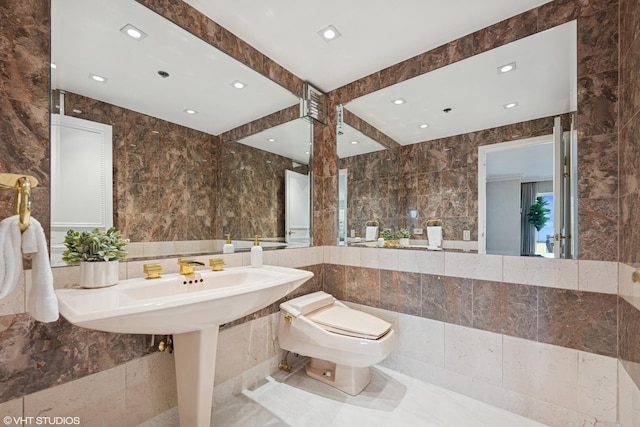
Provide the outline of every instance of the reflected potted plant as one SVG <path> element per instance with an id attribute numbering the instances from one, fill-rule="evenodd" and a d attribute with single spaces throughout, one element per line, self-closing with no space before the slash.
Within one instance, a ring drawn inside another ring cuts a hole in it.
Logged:
<path id="1" fill-rule="evenodd" d="M 129 239 L 122 239 L 120 231 L 112 227 L 105 231 L 97 228 L 92 231 L 76 231 L 70 228 L 65 237 L 64 244 L 67 249 L 62 253 L 62 260 L 70 265 L 80 265 L 80 286 L 84 288 L 95 288 L 111 286 L 118 283 L 119 265 L 119 260 L 125 258 L 127 253 L 123 248 L 129 243 Z"/>
<path id="2" fill-rule="evenodd" d="M 398 242 L 394 240 L 394 234 L 392 230 L 388 228 L 384 228 L 381 233 L 381 235 L 384 239 L 385 240 L 384 245 L 386 247 L 393 246 L 397 246 Z"/>
<path id="3" fill-rule="evenodd" d="M 399 245 L 403 247 L 407 247 L 409 246 L 409 242 L 410 234 L 409 230 L 405 228 L 401 228 L 396 232 L 396 236 L 399 242 Z"/>
<path id="4" fill-rule="evenodd" d="M 538 232 L 545 226 L 549 219 L 547 215 L 550 211 L 546 206 L 548 205 L 548 201 L 544 200 L 542 196 L 538 196 L 535 203 L 530 206 L 528 211 L 527 216 L 528 223 L 533 225 Z"/>

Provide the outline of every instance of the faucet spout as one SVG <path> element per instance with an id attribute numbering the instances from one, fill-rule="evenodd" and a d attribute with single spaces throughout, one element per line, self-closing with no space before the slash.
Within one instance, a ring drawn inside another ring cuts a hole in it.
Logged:
<path id="1" fill-rule="evenodd" d="M 195 260 L 191 258 L 187 259 L 179 258 L 178 263 L 180 267 L 180 274 L 186 276 L 194 274 L 195 266 L 204 266 L 204 263 Z"/>

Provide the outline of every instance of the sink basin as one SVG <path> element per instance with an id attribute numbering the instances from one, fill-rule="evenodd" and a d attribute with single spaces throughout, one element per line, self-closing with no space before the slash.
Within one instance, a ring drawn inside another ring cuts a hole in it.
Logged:
<path id="1" fill-rule="evenodd" d="M 302 270 L 272 266 L 265 266 L 261 268 L 240 267 L 230 268 L 218 272 L 208 271 L 197 272 L 196 279 L 191 282 L 183 276 L 176 274 L 165 275 L 159 279 L 147 280 L 143 278 L 125 280 L 112 287 L 96 289 L 60 289 L 55 291 L 59 301 L 60 313 L 71 323 L 85 328 L 118 333 L 151 334 L 177 334 L 199 330 L 229 322 L 260 309 L 280 299 L 312 277 L 313 273 Z"/>
<path id="2" fill-rule="evenodd" d="M 270 305 L 297 288 L 314 275 L 304 270 L 273 266 L 264 266 L 260 268 L 243 267 L 229 268 L 219 272 L 207 271 L 197 271 L 194 277 L 190 278 L 177 274 L 166 275 L 159 279 L 147 280 L 143 278 L 125 280 L 112 287 L 96 289 L 60 289 L 55 291 L 59 302 L 60 313 L 71 323 L 77 326 L 108 332 L 123 333 L 173 335 L 180 425 L 184 427 L 192 426 L 209 427 L 211 422 L 211 405 L 213 393 L 216 353 L 219 325 L 232 321 Z"/>

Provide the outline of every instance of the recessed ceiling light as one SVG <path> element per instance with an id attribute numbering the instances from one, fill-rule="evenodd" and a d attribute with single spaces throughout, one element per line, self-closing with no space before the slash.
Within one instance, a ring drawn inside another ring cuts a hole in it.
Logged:
<path id="1" fill-rule="evenodd" d="M 268 138 L 267 141 L 270 142 L 274 142 L 277 140 L 274 138 Z"/>
<path id="2" fill-rule="evenodd" d="M 197 114 L 197 111 L 192 109 L 185 109 L 184 112 L 188 114 L 193 115 Z"/>
<path id="3" fill-rule="evenodd" d="M 402 98 L 397 98 L 399 99 L 392 100 L 393 104 L 397 105 L 401 105 L 407 102 Z"/>
<path id="4" fill-rule="evenodd" d="M 350 142 L 354 145 L 361 143 L 358 141 L 352 141 Z"/>
<path id="5" fill-rule="evenodd" d="M 420 123 L 419 128 L 424 129 L 429 127 L 429 125 L 427 124 L 421 124 Z"/>
<path id="6" fill-rule="evenodd" d="M 58 66 L 54 63 L 51 63 L 51 67 L 52 69 L 56 69 L 57 67 Z"/>
<path id="7" fill-rule="evenodd" d="M 333 25 L 329 25 L 329 26 L 319 31 L 318 32 L 319 35 L 327 42 L 334 40 L 340 37 L 342 35 L 341 34 Z"/>
<path id="8" fill-rule="evenodd" d="M 89 73 L 89 78 L 93 80 L 98 82 L 105 83 L 108 79 L 102 76 L 93 73 Z"/>
<path id="9" fill-rule="evenodd" d="M 73 109 L 72 112 L 76 114 L 81 114 L 82 112 L 81 110 L 77 109 Z"/>
<path id="10" fill-rule="evenodd" d="M 120 29 L 120 32 L 138 41 L 140 41 L 147 37 L 146 33 L 130 24 L 126 25 Z"/>
<path id="11" fill-rule="evenodd" d="M 512 63 L 507 64 L 497 67 L 498 72 L 499 74 L 503 74 L 508 72 L 513 71 L 516 69 L 516 62 L 512 62 Z"/>
<path id="12" fill-rule="evenodd" d="M 242 89 L 246 87 L 248 85 L 238 80 L 236 80 L 230 84 L 237 89 Z"/>
<path id="13" fill-rule="evenodd" d="M 502 106 L 506 109 L 510 109 L 514 108 L 518 106 L 518 102 L 513 102 L 505 104 Z"/>

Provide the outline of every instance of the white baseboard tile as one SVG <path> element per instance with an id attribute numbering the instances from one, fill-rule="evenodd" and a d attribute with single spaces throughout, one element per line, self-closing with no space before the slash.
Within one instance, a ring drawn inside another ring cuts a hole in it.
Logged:
<path id="1" fill-rule="evenodd" d="M 498 386 L 502 386 L 503 376 L 503 362 L 502 335 L 486 331 L 464 327 L 446 323 L 445 328 L 445 365 L 446 369 L 477 380 Z"/>
<path id="2" fill-rule="evenodd" d="M 579 351 L 578 372 L 578 412 L 582 414 L 586 417 L 591 417 L 602 422 L 607 422 L 615 424 L 617 420 L 617 403 L 618 375 L 617 368 L 618 362 L 616 358 L 610 357 Z"/>
<path id="3" fill-rule="evenodd" d="M 389 368 L 422 381 L 439 386 L 497 407 L 502 407 L 504 399 L 504 391 L 501 387 L 475 379 L 438 367 L 421 362 L 411 358 L 395 354 L 393 354 L 380 364 Z"/>
<path id="4" fill-rule="evenodd" d="M 3 417 L 3 426 L 12 427 L 18 427 L 22 426 L 21 420 L 23 416 L 23 398 L 20 398 L 12 400 L 6 402 L 0 403 L 0 413 Z M 10 417 L 10 419 L 4 418 L 6 417 Z"/>
<path id="5" fill-rule="evenodd" d="M 399 314 L 397 328 L 399 335 L 398 343 L 394 352 L 401 356 L 407 357 L 437 367 L 444 368 L 445 364 L 445 350 L 444 346 L 445 328 L 444 322 L 437 321 L 404 314 Z"/>
<path id="6" fill-rule="evenodd" d="M 504 384 L 505 389 L 572 410 L 578 411 L 578 351 L 565 348 L 512 337 L 504 336 Z"/>
<path id="7" fill-rule="evenodd" d="M 541 422 L 552 427 L 586 427 L 579 424 L 577 412 L 555 404 L 512 391 L 506 391 L 503 409 L 505 409 L 528 418 Z"/>

